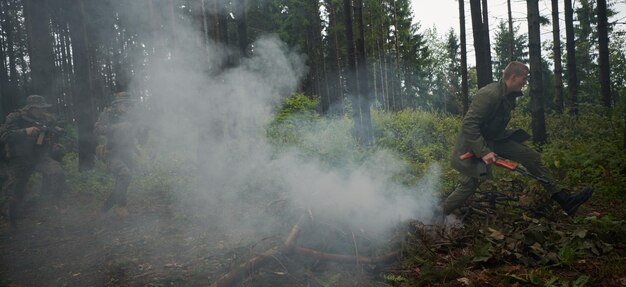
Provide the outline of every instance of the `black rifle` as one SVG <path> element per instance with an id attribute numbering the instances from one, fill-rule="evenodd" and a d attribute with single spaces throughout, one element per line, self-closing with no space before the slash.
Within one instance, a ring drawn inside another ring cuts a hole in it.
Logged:
<path id="1" fill-rule="evenodd" d="M 22 116 L 22 119 L 33 125 L 35 127 L 40 130 L 36 143 L 38 145 L 42 145 L 46 135 L 50 134 L 55 136 L 66 137 L 66 131 L 62 128 L 55 125 L 49 127 L 48 123 L 38 121 L 30 117 L 26 116 Z"/>

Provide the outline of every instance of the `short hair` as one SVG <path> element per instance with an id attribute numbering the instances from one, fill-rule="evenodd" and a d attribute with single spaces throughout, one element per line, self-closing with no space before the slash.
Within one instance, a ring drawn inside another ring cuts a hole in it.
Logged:
<path id="1" fill-rule="evenodd" d="M 525 73 L 529 73 L 529 67 L 524 64 L 518 61 L 513 61 L 508 64 L 503 72 L 503 78 L 506 80 L 510 78 L 514 75 L 524 75 Z"/>

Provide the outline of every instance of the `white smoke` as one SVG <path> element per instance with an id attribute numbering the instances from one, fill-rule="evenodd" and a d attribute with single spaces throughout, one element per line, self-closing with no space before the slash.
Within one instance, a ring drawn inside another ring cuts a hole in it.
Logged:
<path id="1" fill-rule="evenodd" d="M 201 41 L 194 29 L 181 25 L 176 34 L 177 41 L 168 57 L 153 59 L 149 67 L 149 78 L 134 82 L 137 89 L 146 92 L 152 115 L 149 119 L 153 125 L 150 144 L 156 146 L 156 154 L 165 157 L 172 154 L 194 167 L 198 181 L 193 190 L 184 190 L 190 186 L 175 187 L 180 199 L 192 194 L 194 203 L 204 205 L 209 213 L 224 226 L 249 230 L 268 231 L 284 224 L 285 214 L 270 210 L 278 207 L 275 202 L 285 202 L 290 206 L 283 211 L 306 210 L 321 220 L 375 233 L 382 233 L 399 222 L 410 219 L 429 220 L 436 202 L 440 172 L 440 166 L 432 165 L 417 187 L 411 188 L 396 182 L 393 177 L 408 168 L 405 163 L 388 151 L 380 150 L 364 159 L 355 160 L 349 156 L 333 159 L 340 164 L 334 166 L 296 150 L 285 151 L 272 147 L 266 137 L 267 124 L 273 119 L 277 104 L 295 91 L 308 70 L 304 63 L 305 56 L 290 49 L 274 35 L 263 36 L 253 43 L 251 56 L 227 65 L 233 53 L 225 52 L 226 47 L 211 43 L 207 49 L 192 49 Z M 349 132 L 349 128 L 330 131 L 321 128 L 301 134 L 303 140 L 320 148 L 336 148 L 337 144 L 328 133 Z M 217 73 L 215 67 L 223 67 Z"/>

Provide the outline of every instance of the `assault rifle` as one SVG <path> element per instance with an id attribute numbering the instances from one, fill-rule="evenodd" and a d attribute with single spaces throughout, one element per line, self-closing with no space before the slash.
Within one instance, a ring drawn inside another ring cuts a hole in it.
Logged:
<path id="1" fill-rule="evenodd" d="M 40 122 L 30 117 L 26 116 L 22 116 L 22 119 L 28 122 L 38 129 L 39 129 L 39 134 L 36 143 L 38 145 L 42 145 L 45 138 L 49 134 L 57 136 L 65 137 L 66 130 L 62 128 L 57 126 L 48 126 L 48 124 L 44 122 Z"/>
<path id="2" fill-rule="evenodd" d="M 517 172 L 521 174 L 532 178 L 542 183 L 549 184 L 550 182 L 548 179 L 538 176 L 532 174 L 527 170 L 522 167 L 517 163 L 500 157 L 497 158 L 494 164 L 497 166 L 504 168 L 508 170 Z M 474 157 L 474 154 L 470 152 L 467 152 L 459 156 L 459 160 L 465 160 Z M 486 174 L 486 166 L 482 159 L 479 163 L 479 169 Z"/>

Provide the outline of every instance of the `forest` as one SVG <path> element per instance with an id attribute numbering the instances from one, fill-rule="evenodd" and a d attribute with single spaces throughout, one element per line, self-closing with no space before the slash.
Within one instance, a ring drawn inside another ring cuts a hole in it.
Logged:
<path id="1" fill-rule="evenodd" d="M 528 0 L 523 18 L 511 14 L 511 0 L 456 0 L 457 11 L 439 11 L 432 5 L 412 7 L 414 0 L 0 0 L 0 184 L 0 286 L 585 286 L 626 286 L 626 16 L 622 0 Z M 524 144 L 537 152 L 557 183 L 572 193 L 591 186 L 594 194 L 572 217 L 563 212 L 534 176 L 496 167 L 461 209 L 439 222 L 440 204 L 462 180 L 450 161 L 461 124 L 480 88 L 502 79 L 506 65 L 516 60 L 530 67 L 528 83 L 516 101 L 508 127 L 525 129 L 532 137 Z M 33 166 L 26 178 L 17 224 L 10 213 L 16 196 L 9 190 L 19 175 L 8 137 L 12 116 L 33 106 L 32 95 L 42 95 L 50 122 L 58 131 L 23 116 L 62 151 L 50 156 L 62 168 L 53 179 Z M 127 156 L 127 203 L 115 209 L 101 209 L 121 184 L 110 159 L 114 143 L 99 132 L 105 114 L 124 100 L 133 103 L 128 117 L 141 127 L 117 136 L 132 143 Z M 432 13 L 455 13 L 459 28 L 443 31 L 423 26 L 413 12 L 417 9 L 432 9 Z M 494 23 L 489 8 L 508 6 L 508 18 Z M 57 202 L 51 189 L 58 181 L 63 194 Z"/>

